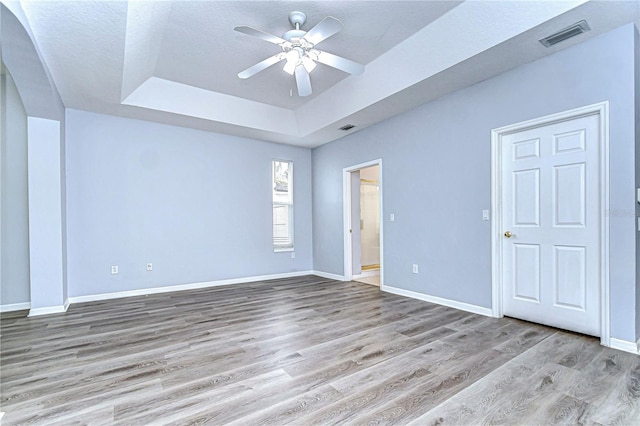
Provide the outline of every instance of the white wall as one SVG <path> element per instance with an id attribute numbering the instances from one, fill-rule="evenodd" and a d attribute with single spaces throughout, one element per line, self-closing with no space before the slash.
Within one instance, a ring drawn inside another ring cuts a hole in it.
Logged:
<path id="1" fill-rule="evenodd" d="M 62 154 L 64 143 L 61 138 L 61 121 L 35 117 L 28 117 L 28 182 L 29 204 L 29 246 L 31 315 L 38 315 L 64 311 L 67 297 L 67 288 L 65 278 L 66 267 L 64 249 L 66 236 L 63 231 L 64 227 L 63 183 L 64 179 Z"/>
<path id="2" fill-rule="evenodd" d="M 610 206 L 612 210 L 635 212 L 635 133 L 634 114 L 635 29 L 632 24 L 617 29 L 436 100 L 386 121 L 315 149 L 313 153 L 314 265 L 316 270 L 343 275 L 342 168 L 379 158 L 383 158 L 384 230 L 384 283 L 390 286 L 487 308 L 491 306 L 491 246 L 490 221 L 482 221 L 482 210 L 491 206 L 490 169 L 490 131 L 494 128 L 607 100 L 611 105 Z M 631 342 L 636 340 L 636 225 L 634 215 L 619 215 L 610 218 L 611 336 Z M 410 273 L 413 262 L 421 267 L 419 275 Z M 395 213 L 395 222 L 389 222 L 389 213 Z"/>
<path id="3" fill-rule="evenodd" d="M 27 171 L 27 116 L 11 75 L 2 73 L 0 82 L 1 138 L 0 173 L 1 191 L 1 205 L 0 260 L 0 306 L 30 303 L 29 274 L 29 249 Z"/>
<path id="4" fill-rule="evenodd" d="M 165 286 L 312 270 L 311 212 L 311 150 L 184 128 L 67 109 L 66 132 L 68 267 L 69 296 L 73 297 Z M 288 252 L 274 253 L 272 246 L 271 159 L 294 160 L 295 260 Z M 119 266 L 119 273 L 113 276 L 109 270 L 112 265 Z M 144 268 L 148 262 L 153 263 L 153 272 L 147 272 Z"/>

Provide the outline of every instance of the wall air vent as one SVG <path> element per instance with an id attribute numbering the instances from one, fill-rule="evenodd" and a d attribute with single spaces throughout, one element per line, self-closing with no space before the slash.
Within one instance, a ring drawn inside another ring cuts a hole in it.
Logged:
<path id="1" fill-rule="evenodd" d="M 584 19 L 572 25 L 557 32 L 539 40 L 545 47 L 550 47 L 554 45 L 570 38 L 578 35 L 590 30 L 588 23 Z"/>
<path id="2" fill-rule="evenodd" d="M 355 125 L 351 124 L 347 124 L 339 128 L 339 130 L 346 131 L 348 131 L 356 127 Z"/>

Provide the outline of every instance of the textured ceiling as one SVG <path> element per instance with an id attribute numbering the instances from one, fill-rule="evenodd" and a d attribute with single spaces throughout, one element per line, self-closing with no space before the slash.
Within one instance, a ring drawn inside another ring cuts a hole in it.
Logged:
<path id="1" fill-rule="evenodd" d="M 282 50 L 278 46 L 234 31 L 233 26 L 247 25 L 281 37 L 284 33 L 292 28 L 287 17 L 293 6 L 290 2 L 213 3 L 189 1 L 172 3 L 154 74 L 161 78 L 289 109 L 296 108 L 313 98 L 304 98 L 289 95 L 295 86 L 293 77 L 282 71 L 282 65 L 276 65 L 246 80 L 238 79 L 237 73 Z M 294 5 L 307 13 L 307 23 L 301 28 L 308 30 L 327 16 L 334 16 L 343 22 L 344 30 L 317 45 L 321 49 L 348 58 L 363 64 L 367 64 L 455 6 L 457 2 L 381 2 L 353 1 L 349 2 L 311 2 Z M 320 64 L 311 74 L 314 95 L 326 91 L 349 74 Z"/>
<path id="2" fill-rule="evenodd" d="M 638 18 L 640 3 L 633 1 L 614 2 L 554 1 L 541 2 L 333 1 L 25 1 L 19 4 L 66 107 L 156 121 L 283 143 L 314 147 L 346 135 L 337 128 L 352 121 L 358 130 L 434 98 L 548 54 Z M 232 30 L 235 26 L 246 25 L 280 36 L 289 29 L 288 12 L 299 9 L 307 14 L 306 31 L 328 15 L 340 19 L 345 29 L 319 44 L 318 48 L 365 64 L 365 74 L 355 77 L 321 64 L 310 74 L 314 93 L 308 97 L 297 97 L 293 78 L 276 65 L 242 81 L 236 73 L 280 51 L 280 47 Z M 536 40 L 581 19 L 587 19 L 594 30 L 550 49 L 543 48 Z"/>

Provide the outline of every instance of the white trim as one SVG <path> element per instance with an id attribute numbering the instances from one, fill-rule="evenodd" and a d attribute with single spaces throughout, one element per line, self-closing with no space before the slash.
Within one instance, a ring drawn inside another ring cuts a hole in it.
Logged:
<path id="1" fill-rule="evenodd" d="M 381 287 L 384 279 L 384 247 L 383 240 L 384 232 L 383 183 L 383 168 L 382 159 L 380 158 L 348 167 L 343 169 L 343 234 L 344 242 L 343 246 L 344 272 L 344 281 L 350 281 L 354 278 L 352 272 L 352 258 L 351 254 L 352 250 L 351 237 L 348 224 L 351 222 L 351 186 L 350 173 L 365 168 L 377 165 L 379 166 L 379 199 L 380 207 L 379 211 L 380 217 L 380 227 L 379 231 L 380 247 L 380 271 L 379 271 Z"/>
<path id="2" fill-rule="evenodd" d="M 329 273 L 321 271 L 314 270 L 312 273 L 314 275 L 325 278 L 330 279 L 341 281 L 346 281 L 344 276 L 343 276 L 336 274 Z"/>
<path id="3" fill-rule="evenodd" d="M 378 268 L 377 270 L 363 271 L 362 270 L 361 274 L 356 275 L 352 275 L 352 280 L 369 277 L 380 276 L 380 272 Z"/>
<path id="4" fill-rule="evenodd" d="M 244 283 L 285 278 L 295 277 L 307 275 L 313 275 L 313 271 L 308 270 L 295 272 L 276 274 L 230 279 L 205 282 L 176 285 L 132 290 L 117 292 L 78 296 L 68 298 L 70 303 L 79 303 L 129 297 L 164 293 L 169 292 L 198 289 Z"/>
<path id="5" fill-rule="evenodd" d="M 68 308 L 68 301 L 64 305 L 47 307 L 37 308 L 32 308 L 29 312 L 28 317 L 32 317 L 60 313 L 65 313 Z"/>
<path id="6" fill-rule="evenodd" d="M 343 263 L 344 269 L 343 273 L 345 281 L 350 281 L 352 278 L 352 257 L 351 252 L 352 248 L 351 243 L 351 236 L 347 229 L 351 221 L 351 179 L 350 172 L 343 168 Z"/>
<path id="7" fill-rule="evenodd" d="M 489 308 L 448 299 L 407 290 L 389 286 L 380 286 L 381 290 L 387 292 L 411 298 L 420 300 L 445 306 L 485 316 L 492 316 L 492 310 Z"/>
<path id="8" fill-rule="evenodd" d="M 30 302 L 22 302 L 24 303 L 20 303 L 10 304 L 0 305 L 0 313 L 7 312 L 17 311 L 22 310 L 26 310 L 30 309 L 31 305 Z"/>
<path id="9" fill-rule="evenodd" d="M 609 210 L 609 192 L 610 188 L 609 171 L 609 101 L 599 103 L 545 116 L 491 130 L 491 201 L 492 213 L 491 217 L 492 291 L 492 317 L 503 317 L 502 292 L 502 266 L 501 262 L 502 242 L 502 221 L 501 188 L 502 164 L 500 140 L 503 135 L 541 126 L 589 115 L 598 115 L 600 132 L 600 208 L 601 212 L 600 229 L 600 239 L 601 243 L 600 264 L 601 278 L 600 334 L 601 344 L 611 347 L 610 326 L 609 258 L 609 219 L 605 212 Z"/>
<path id="10" fill-rule="evenodd" d="M 640 354 L 640 340 L 636 343 L 611 337 L 609 338 L 610 342 L 609 347 L 615 349 L 636 354 Z"/>
<path id="11" fill-rule="evenodd" d="M 610 224 L 609 215 L 605 213 L 610 211 L 610 177 L 609 158 L 610 136 L 609 127 L 610 123 L 609 118 L 609 101 L 598 104 L 597 110 L 600 120 L 600 189 L 601 220 L 600 229 L 601 252 L 600 257 L 601 289 L 601 310 L 600 314 L 601 318 L 601 344 L 606 345 L 611 345 L 610 326 L 611 315 L 610 310 L 610 275 L 609 271 L 610 239 Z"/>

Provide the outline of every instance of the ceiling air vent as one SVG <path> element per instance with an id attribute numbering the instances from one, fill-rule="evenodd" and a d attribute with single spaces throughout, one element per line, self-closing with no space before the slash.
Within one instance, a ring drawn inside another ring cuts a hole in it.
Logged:
<path id="1" fill-rule="evenodd" d="M 568 27 L 546 37 L 539 40 L 545 47 L 550 47 L 554 45 L 570 38 L 578 35 L 590 30 L 588 23 L 584 19 Z"/>
<path id="2" fill-rule="evenodd" d="M 339 130 L 346 131 L 348 131 L 356 127 L 355 125 L 351 124 L 347 124 L 339 128 Z"/>

